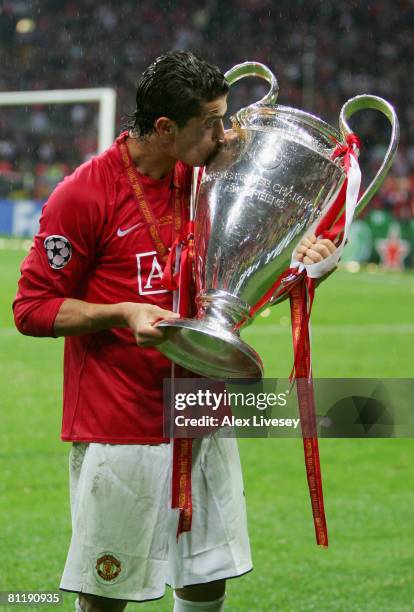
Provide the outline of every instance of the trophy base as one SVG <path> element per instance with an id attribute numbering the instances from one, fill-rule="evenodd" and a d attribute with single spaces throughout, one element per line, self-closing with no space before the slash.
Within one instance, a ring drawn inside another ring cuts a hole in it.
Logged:
<path id="1" fill-rule="evenodd" d="M 182 318 L 183 319 L 164 320 L 156 325 L 166 331 L 166 340 L 155 347 L 173 361 L 183 367 L 204 377 L 222 380 L 240 378 L 249 378 L 260 379 L 263 375 L 263 365 L 259 355 L 234 332 L 207 326 L 205 320 Z"/>

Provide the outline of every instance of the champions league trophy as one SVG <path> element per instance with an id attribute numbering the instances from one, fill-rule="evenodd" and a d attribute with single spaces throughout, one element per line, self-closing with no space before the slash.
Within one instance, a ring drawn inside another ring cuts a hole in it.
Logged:
<path id="1" fill-rule="evenodd" d="M 247 76 L 263 77 L 270 85 L 269 93 L 258 102 L 238 111 L 232 119 L 233 125 L 229 140 L 205 169 L 196 203 L 194 238 L 194 254 L 197 313 L 195 317 L 162 321 L 157 325 L 167 331 L 166 340 L 156 347 L 175 362 L 203 376 L 220 379 L 241 378 L 260 378 L 264 372 L 260 356 L 239 337 L 240 328 L 252 322 L 251 307 L 259 301 L 289 267 L 294 250 L 301 239 L 323 216 L 346 178 L 345 170 L 332 156 L 336 144 L 343 143 L 351 131 L 347 121 L 355 112 L 364 109 L 376 109 L 387 117 L 392 127 L 391 140 L 383 162 L 376 176 L 358 203 L 359 211 L 369 202 L 385 178 L 395 155 L 399 134 L 398 121 L 392 106 L 380 97 L 362 94 L 345 103 L 339 116 L 339 132 L 317 117 L 297 109 L 276 105 L 278 86 L 276 78 L 266 66 L 251 61 L 234 66 L 225 76 L 230 85 Z"/>

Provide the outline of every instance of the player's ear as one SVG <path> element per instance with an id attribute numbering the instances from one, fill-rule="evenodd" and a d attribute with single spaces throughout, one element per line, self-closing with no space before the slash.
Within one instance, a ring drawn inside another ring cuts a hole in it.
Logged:
<path id="1" fill-rule="evenodd" d="M 177 127 L 176 123 L 167 117 L 158 117 L 154 123 L 154 128 L 156 133 L 164 139 L 170 140 L 174 137 L 176 133 Z"/>

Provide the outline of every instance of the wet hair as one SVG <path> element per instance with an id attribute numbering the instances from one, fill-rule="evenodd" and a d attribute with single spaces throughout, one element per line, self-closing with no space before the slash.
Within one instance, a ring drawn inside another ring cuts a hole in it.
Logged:
<path id="1" fill-rule="evenodd" d="M 138 82 L 136 96 L 136 109 L 132 116 L 128 127 L 137 138 L 144 137 L 154 132 L 154 123 L 158 117 L 164 116 L 176 122 L 180 128 L 184 126 L 190 118 L 200 116 L 203 102 L 209 102 L 227 94 L 229 88 L 228 84 L 219 68 L 201 59 L 189 51 L 173 51 L 162 55 L 146 68 Z"/>

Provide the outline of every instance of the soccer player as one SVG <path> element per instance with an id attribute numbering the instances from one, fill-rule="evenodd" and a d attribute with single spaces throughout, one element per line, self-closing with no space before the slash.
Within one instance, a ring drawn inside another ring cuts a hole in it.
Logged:
<path id="1" fill-rule="evenodd" d="M 192 529 L 176 538 L 178 511 L 170 508 L 171 454 L 169 440 L 162 435 L 162 380 L 170 376 L 170 362 L 154 348 L 164 334 L 153 325 L 160 320 L 176 316 L 172 311 L 172 295 L 162 285 L 162 274 L 169 248 L 188 218 L 192 166 L 204 166 L 226 139 L 223 127 L 228 86 L 220 70 L 188 52 L 171 52 L 160 57 L 140 76 L 136 96 L 136 109 L 130 129 L 120 135 L 109 149 L 84 164 L 57 186 L 44 208 L 33 247 L 23 263 L 14 309 L 16 325 L 22 333 L 37 336 L 65 336 L 62 440 L 73 442 L 70 457 L 70 494 L 73 534 L 60 588 L 78 593 L 76 609 L 87 611 L 122 611 L 129 600 L 140 602 L 163 597 L 166 582 L 175 589 L 175 612 L 223 609 L 226 578 L 242 575 L 252 569 L 246 523 L 242 478 L 235 440 L 221 437 L 219 433 L 194 441 L 192 474 L 193 516 Z M 300 256 L 306 264 L 324 258 L 335 248 L 329 241 L 319 242 L 313 237 L 302 242 Z"/>

